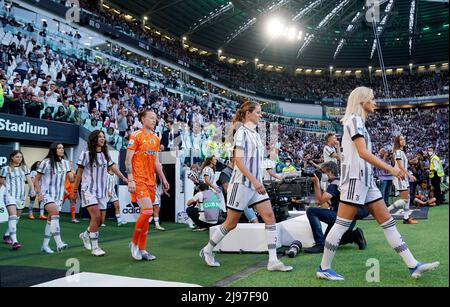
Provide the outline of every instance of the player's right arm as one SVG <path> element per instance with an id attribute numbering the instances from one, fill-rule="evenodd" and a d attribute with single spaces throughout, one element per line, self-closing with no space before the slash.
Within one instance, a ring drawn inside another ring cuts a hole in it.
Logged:
<path id="1" fill-rule="evenodd" d="M 89 162 L 89 153 L 87 152 L 82 152 L 77 163 L 77 170 L 74 182 L 73 188 L 73 192 L 71 196 L 71 201 L 76 201 L 78 190 L 80 184 L 84 169 L 87 166 Z"/>
<path id="2" fill-rule="evenodd" d="M 36 195 L 37 196 L 39 201 L 43 200 L 42 199 L 42 193 L 40 187 L 40 181 L 42 177 L 42 174 L 38 172 L 35 177 L 33 182 L 34 188 Z"/>
<path id="3" fill-rule="evenodd" d="M 370 152 L 366 150 L 366 143 L 363 137 L 358 137 L 353 140 L 359 156 L 362 159 L 368 162 L 377 168 L 382 169 L 388 172 L 392 175 L 402 180 L 404 180 L 405 173 L 398 167 L 394 167 L 384 162 L 378 158 Z"/>
<path id="4" fill-rule="evenodd" d="M 10 167 L 5 166 L 1 168 L 0 169 L 0 187 L 3 186 L 5 186 L 5 182 L 7 174 L 7 169 Z"/>
<path id="5" fill-rule="evenodd" d="M 48 165 L 48 160 L 45 160 L 41 162 L 37 170 L 36 175 L 33 182 L 34 186 L 34 189 L 39 201 L 42 200 L 43 197 L 40 184 L 42 177 L 44 174 Z"/>
<path id="6" fill-rule="evenodd" d="M 82 176 L 84 169 L 84 167 L 80 165 L 78 165 L 78 166 L 75 178 L 74 187 L 73 194 L 72 192 L 71 199 L 72 201 L 76 201 L 78 192 L 78 188 L 81 181 Z"/>

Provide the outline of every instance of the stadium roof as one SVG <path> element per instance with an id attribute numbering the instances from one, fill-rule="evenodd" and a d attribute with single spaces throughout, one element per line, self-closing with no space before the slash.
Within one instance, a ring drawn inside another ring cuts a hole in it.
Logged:
<path id="1" fill-rule="evenodd" d="M 289 66 L 336 67 L 356 67 L 379 66 L 377 50 L 373 51 L 374 45 L 374 33 L 372 25 L 366 19 L 366 0 L 184 0 L 107 0 L 103 3 L 108 3 L 122 11 L 141 18 L 147 17 L 146 23 L 181 39 L 184 35 L 189 43 L 213 52 L 222 50 L 224 55 L 252 61 L 257 58 L 262 62 Z M 448 0 L 380 0 L 378 28 L 385 65 L 390 66 L 439 62 L 448 61 L 448 34 L 449 10 Z M 268 22 L 274 16 L 303 32 L 302 40 L 271 40 L 266 30 Z"/>

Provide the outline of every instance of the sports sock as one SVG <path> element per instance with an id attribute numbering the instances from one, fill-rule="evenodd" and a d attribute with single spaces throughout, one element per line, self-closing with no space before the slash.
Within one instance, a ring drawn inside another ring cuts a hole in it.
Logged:
<path id="1" fill-rule="evenodd" d="M 60 217 L 59 215 L 55 215 L 51 217 L 51 222 L 50 227 L 52 236 L 53 236 L 57 246 L 61 246 L 63 243 L 61 239 L 60 232 L 60 226 L 59 221 Z"/>
<path id="2" fill-rule="evenodd" d="M 96 249 L 97 247 L 98 249 L 98 243 L 99 233 L 98 231 L 96 232 L 89 232 L 89 237 L 91 242 L 92 250 Z"/>
<path id="3" fill-rule="evenodd" d="M 414 268 L 418 263 L 410 251 L 408 247 L 402 238 L 396 227 L 395 221 L 392 217 L 387 221 L 379 226 L 383 228 L 385 236 L 390 245 L 402 258 L 406 265 L 410 268 Z"/>
<path id="4" fill-rule="evenodd" d="M 353 221 L 338 217 L 337 216 L 335 223 L 332 228 L 329 232 L 326 238 L 324 247 L 324 251 L 321 263 L 321 268 L 324 270 L 331 268 L 331 264 L 339 245 L 339 243 L 343 235 L 348 229 Z"/>
<path id="5" fill-rule="evenodd" d="M 19 219 L 16 215 L 11 215 L 8 220 L 9 236 L 10 234 L 11 239 L 13 242 L 13 244 L 18 242 L 17 239 L 16 230 L 17 232 L 17 223 Z"/>
<path id="6" fill-rule="evenodd" d="M 274 261 L 278 260 L 276 251 L 277 233 L 276 228 L 276 224 L 272 225 L 267 225 L 266 223 L 265 227 L 267 243 L 269 256 L 269 261 Z"/>
<path id="7" fill-rule="evenodd" d="M 212 237 L 207 244 L 204 249 L 207 253 L 211 253 L 213 252 L 213 248 L 227 235 L 229 231 L 226 230 L 223 226 L 224 225 L 220 225 L 219 230 L 214 233 Z"/>
<path id="8" fill-rule="evenodd" d="M 47 221 L 46 224 L 45 228 L 44 237 L 43 246 L 48 248 L 51 237 L 51 222 Z"/>
<path id="9" fill-rule="evenodd" d="M 133 238 L 133 244 L 135 245 L 139 245 L 139 247 L 144 246 L 145 249 L 145 245 L 144 240 L 146 243 L 146 233 L 148 230 L 148 220 L 149 220 L 152 213 L 152 208 L 144 208 L 146 209 L 141 209 L 141 211 L 138 219 L 136 222 Z"/>

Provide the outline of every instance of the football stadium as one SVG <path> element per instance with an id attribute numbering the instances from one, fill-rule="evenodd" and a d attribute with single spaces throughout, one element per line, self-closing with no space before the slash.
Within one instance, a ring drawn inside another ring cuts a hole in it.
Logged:
<path id="1" fill-rule="evenodd" d="M 198 294 L 228 289 L 236 290 L 216 299 L 237 302 L 270 302 L 270 287 L 449 287 L 449 68 L 448 64 L 449 0 L 115 0 L 0 0 L 0 232 L 0 287 L 171 287 L 190 290 L 171 295 L 178 302 L 214 302 Z"/>

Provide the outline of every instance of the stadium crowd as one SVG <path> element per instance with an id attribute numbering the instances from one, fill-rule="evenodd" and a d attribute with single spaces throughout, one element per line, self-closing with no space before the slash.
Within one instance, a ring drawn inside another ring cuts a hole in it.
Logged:
<path id="1" fill-rule="evenodd" d="M 287 98 L 298 98 L 318 100 L 325 98 L 337 98 L 344 101 L 354 87 L 364 85 L 373 88 L 378 98 L 386 98 L 382 78 L 374 73 L 370 77 L 366 71 L 360 78 L 355 76 L 333 77 L 326 75 L 315 76 L 301 75 L 295 76 L 282 72 L 267 71 L 256 69 L 253 62 L 244 65 L 232 64 L 218 60 L 215 54 L 204 56 L 188 50 L 190 48 L 183 48 L 182 43 L 176 39 L 166 39 L 160 32 L 148 30 L 142 26 L 141 21 L 136 19 L 132 21 L 125 18 L 124 14 L 118 15 L 107 10 L 98 8 L 96 4 L 88 1 L 80 1 L 81 7 L 95 14 L 96 18 L 125 34 L 147 43 L 191 65 L 195 65 L 208 71 L 212 74 L 231 83 L 236 88 L 242 88 Z M 390 97 L 394 98 L 428 96 L 448 93 L 448 70 L 443 70 L 439 72 L 417 73 L 410 75 L 408 71 L 401 74 L 394 74 L 387 77 L 390 88 Z M 126 52 L 120 52 L 119 56 L 127 58 Z"/>

